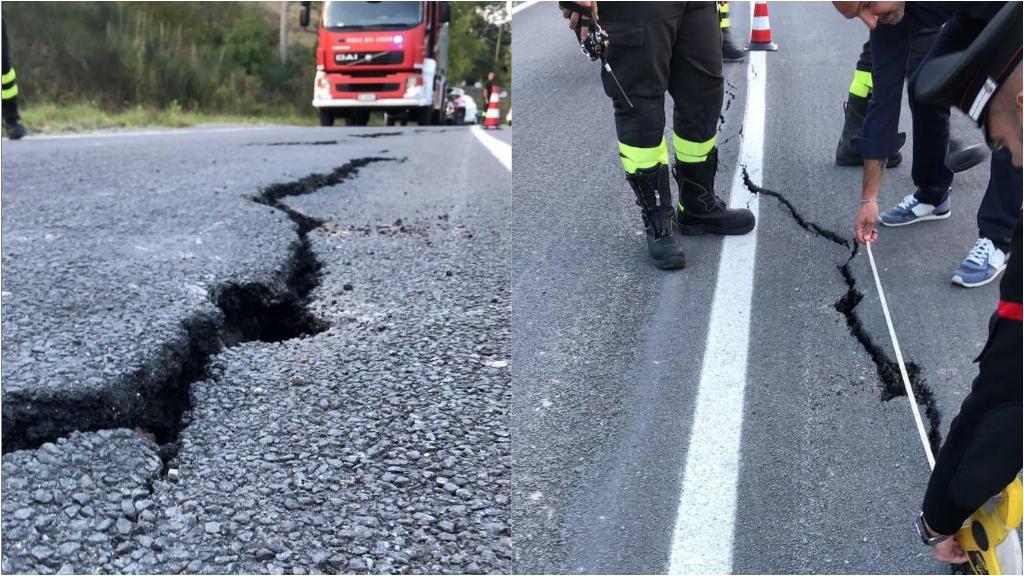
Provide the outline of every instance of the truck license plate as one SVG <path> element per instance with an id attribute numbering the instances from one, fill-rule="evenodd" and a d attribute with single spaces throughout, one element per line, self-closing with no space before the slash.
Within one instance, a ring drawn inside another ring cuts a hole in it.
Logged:
<path id="1" fill-rule="evenodd" d="M 362 93 L 357 96 L 357 101 L 375 101 L 377 98 L 376 94 L 372 93 Z"/>

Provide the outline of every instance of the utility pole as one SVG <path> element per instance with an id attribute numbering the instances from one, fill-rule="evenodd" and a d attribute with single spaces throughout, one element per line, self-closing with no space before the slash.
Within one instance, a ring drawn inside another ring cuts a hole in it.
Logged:
<path id="1" fill-rule="evenodd" d="M 281 8 L 279 26 L 279 55 L 281 64 L 286 64 L 288 57 L 288 0 L 283 0 L 281 3 Z"/>
<path id="2" fill-rule="evenodd" d="M 499 24 L 496 45 L 495 55 L 494 60 L 494 64 L 493 68 L 496 69 L 500 68 L 499 60 L 502 32 L 505 24 Z"/>
<path id="3" fill-rule="evenodd" d="M 494 69 L 497 70 L 501 68 L 500 63 L 500 51 L 502 34 L 506 21 L 501 21 L 498 26 L 498 31 L 494 61 Z M 511 10 L 512 4 L 511 0 L 506 0 L 505 12 L 504 14 L 507 18 L 507 23 L 511 26 Z"/>

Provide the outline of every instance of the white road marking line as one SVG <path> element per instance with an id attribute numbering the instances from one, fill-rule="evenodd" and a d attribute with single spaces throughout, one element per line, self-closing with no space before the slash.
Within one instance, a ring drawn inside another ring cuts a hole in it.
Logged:
<path id="1" fill-rule="evenodd" d="M 504 165 L 506 169 L 511 171 L 512 167 L 512 146 L 492 136 L 485 131 L 478 125 L 473 125 L 472 131 L 478 140 Z"/>
<path id="2" fill-rule="evenodd" d="M 745 236 L 725 236 L 723 243 L 689 445 L 668 570 L 668 574 L 729 574 L 731 570 L 747 364 L 751 305 L 758 227 Z M 759 199 L 747 190 L 743 182 L 741 166 L 745 166 L 753 181 L 761 181 L 764 132 L 766 71 L 765 52 L 749 52 L 746 105 L 741 148 L 729 198 L 730 208 L 748 207 L 758 217 Z"/>
<path id="3" fill-rule="evenodd" d="M 528 0 L 521 3 L 512 8 L 510 12 L 513 16 L 519 12 L 528 8 L 536 4 L 542 0 Z"/>

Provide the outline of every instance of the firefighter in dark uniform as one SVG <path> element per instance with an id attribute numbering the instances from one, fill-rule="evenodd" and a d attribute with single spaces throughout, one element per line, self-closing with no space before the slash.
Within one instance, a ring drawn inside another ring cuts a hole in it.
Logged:
<path id="1" fill-rule="evenodd" d="M 727 1 L 718 1 L 719 17 L 719 21 L 722 34 L 722 50 L 723 60 L 733 62 L 743 60 L 746 51 L 736 46 L 732 40 L 731 33 L 731 22 L 729 4 Z"/>
<path id="2" fill-rule="evenodd" d="M 844 105 L 844 123 L 835 157 L 835 163 L 840 166 L 861 166 L 863 161 L 859 151 L 854 144 L 855 139 L 861 137 L 873 86 L 871 71 L 872 67 L 871 45 L 869 40 L 863 45 L 849 89 L 847 101 Z M 935 38 L 939 28 L 917 31 L 911 35 L 907 57 L 906 76 L 908 80 L 918 67 Z M 902 162 L 902 154 L 898 151 L 888 159 L 887 168 L 897 167 Z"/>
<path id="3" fill-rule="evenodd" d="M 1000 300 L 991 320 L 988 340 L 977 360 L 980 370 L 941 448 L 924 498 L 919 528 L 926 543 L 933 545 L 935 558 L 954 563 L 965 562 L 966 558 L 954 539 L 950 538 L 973 512 L 1012 481 L 1022 468 L 1022 368 L 1022 243 L 1020 209 L 1012 234 L 1009 263 L 1000 283 Z M 923 65 L 916 87 L 917 98 L 942 106 L 956 106 L 982 128 L 990 147 L 1005 147 L 1013 165 L 1019 170 L 1022 160 L 1022 44 L 1022 7 L 1020 2 L 1009 2 L 967 49 L 931 59 Z"/>
<path id="4" fill-rule="evenodd" d="M 622 87 L 622 93 L 606 70 L 601 69 L 605 92 L 612 98 L 620 159 L 641 210 L 650 254 L 658 269 L 684 268 L 684 257 L 680 235 L 701 234 L 747 234 L 756 225 L 751 211 L 729 209 L 713 190 L 718 161 L 716 142 L 717 125 L 723 101 L 722 42 L 718 5 L 714 2 L 599 2 L 575 2 L 591 12 L 610 37 L 607 60 Z M 674 152 L 673 175 L 679 189 L 679 203 L 674 205 L 669 180 L 669 151 L 665 136 L 665 92 L 671 94 L 674 106 L 672 143 Z M 578 13 L 563 9 L 563 16 L 570 19 L 570 26 L 585 32 Z"/>
<path id="5" fill-rule="evenodd" d="M 5 23 L 0 26 L 2 34 L 2 114 L 4 123 L 10 138 L 16 140 L 22 138 L 26 132 L 21 123 L 17 108 L 17 102 L 18 88 L 15 71 L 11 59 Z"/>

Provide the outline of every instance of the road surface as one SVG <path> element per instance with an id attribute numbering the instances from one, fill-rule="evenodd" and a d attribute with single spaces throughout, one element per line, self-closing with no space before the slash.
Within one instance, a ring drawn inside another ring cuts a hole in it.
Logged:
<path id="1" fill-rule="evenodd" d="M 109 134 L 3 143 L 3 572 L 293 573 L 388 572 L 473 573 L 510 571 L 510 336 L 508 266 L 510 172 L 470 129 L 320 129 L 266 127 Z"/>

